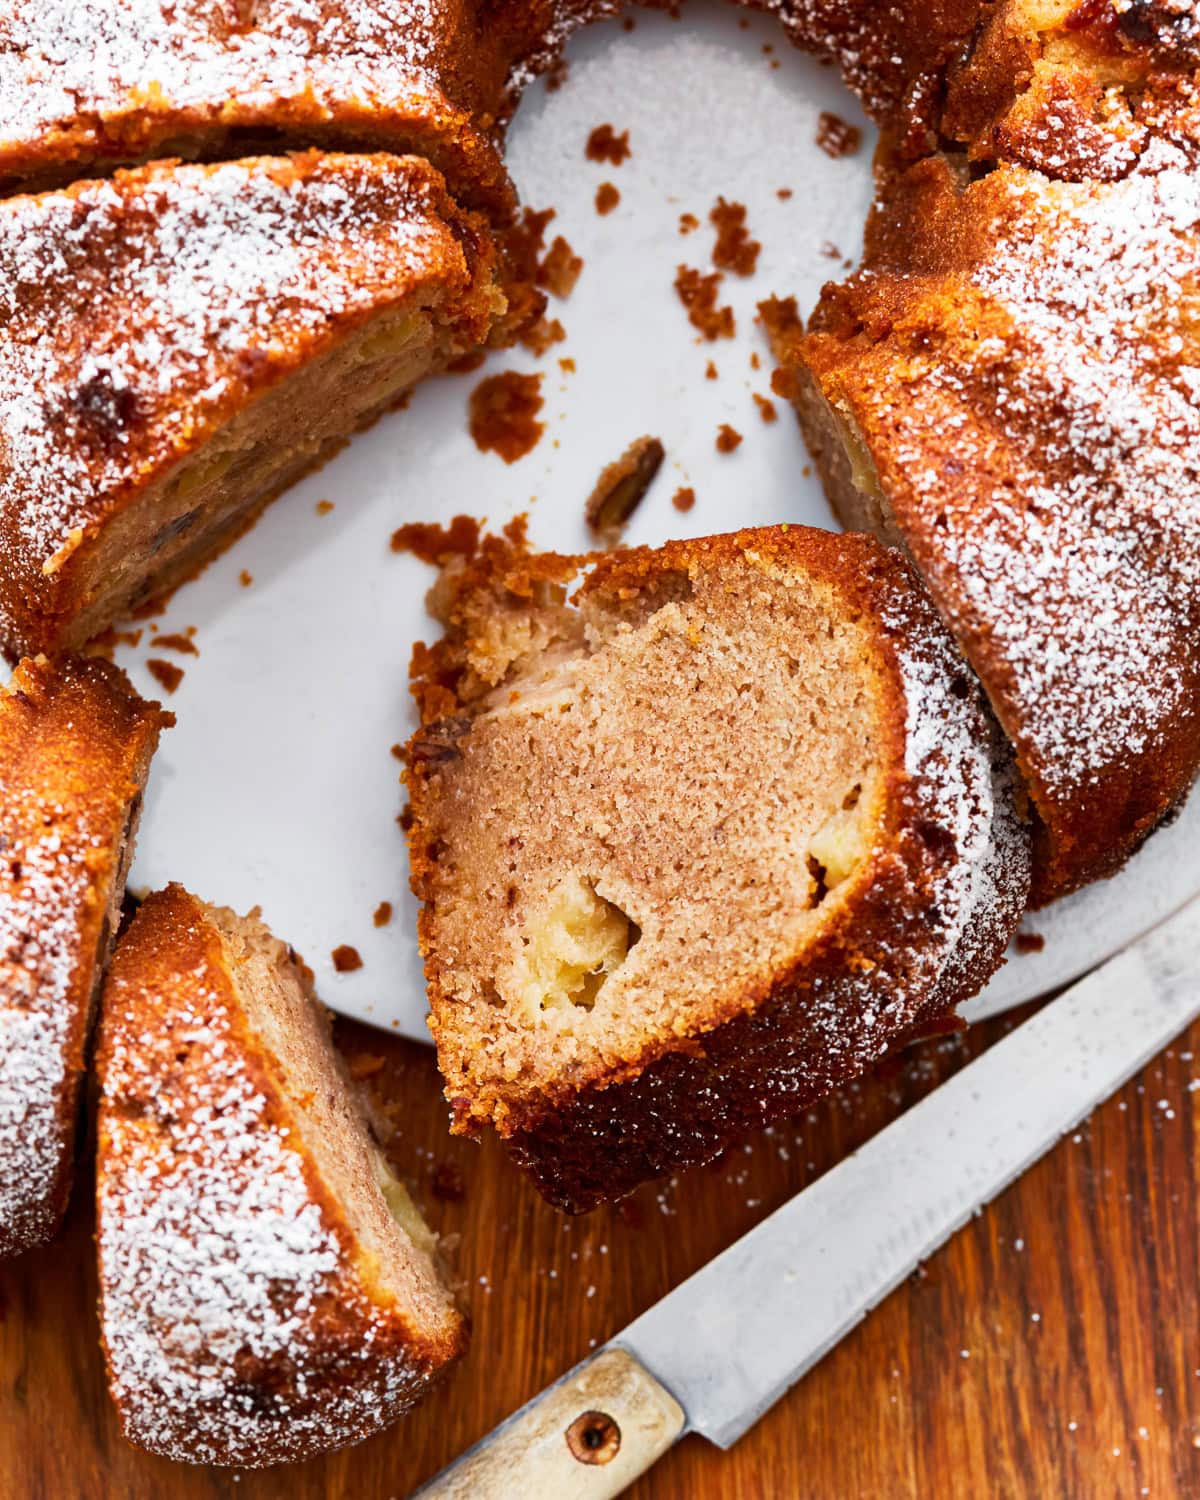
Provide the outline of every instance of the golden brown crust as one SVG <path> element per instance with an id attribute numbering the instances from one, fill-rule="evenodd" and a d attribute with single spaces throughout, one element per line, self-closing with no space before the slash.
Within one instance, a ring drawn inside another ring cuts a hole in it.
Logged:
<path id="1" fill-rule="evenodd" d="M 241 493 L 234 478 L 210 500 L 202 470 L 182 470 L 210 444 L 228 442 L 278 388 L 337 361 L 364 329 L 411 329 L 418 374 L 484 342 L 504 302 L 494 284 L 495 256 L 485 222 L 457 208 L 434 169 L 412 158 L 309 155 L 201 167 L 162 163 L 56 193 L 0 201 L 0 567 L 0 645 L 11 654 L 80 644 L 128 606 L 199 563 L 253 507 L 326 455 L 352 424 L 375 417 L 378 408 L 326 402 L 322 410 L 281 416 L 275 438 L 287 465 L 264 478 L 265 492 Z M 394 380 L 380 400 L 395 400 Z"/>
<path id="2" fill-rule="evenodd" d="M 104 994 L 96 1060 L 102 1091 L 98 1128 L 98 1216 L 103 1334 L 111 1384 L 127 1438 L 153 1451 L 179 1460 L 258 1467 L 353 1443 L 395 1419 L 465 1347 L 466 1324 L 450 1307 L 424 1326 L 395 1300 L 358 1239 L 342 1202 L 307 1149 L 283 1068 L 247 1017 L 222 937 L 202 902 L 175 885 L 147 898 L 117 949 Z"/>
<path id="3" fill-rule="evenodd" d="M 107 956 L 123 889 L 126 857 L 149 765 L 160 731 L 172 718 L 135 695 L 121 672 L 105 663 L 67 658 L 57 662 L 24 660 L 0 696 L 0 1258 L 50 1239 L 59 1227 L 70 1190 L 75 1125 L 96 987 Z"/>
<path id="4" fill-rule="evenodd" d="M 802 374 L 796 389 L 808 434 L 847 524 L 861 524 L 848 510 L 838 451 L 845 437 L 865 455 L 866 487 L 875 490 L 993 701 L 1043 821 L 1035 895 L 1039 903 L 1115 870 L 1185 793 L 1200 763 L 1195 606 L 1200 550 L 1184 499 L 1200 469 L 1200 435 L 1190 371 L 1197 353 L 1192 314 L 1200 223 L 1194 101 L 1188 92 L 1157 95 L 1158 119 L 1171 120 L 1119 181 L 1067 183 L 1007 165 L 968 185 L 939 157 L 898 176 L 870 228 L 866 269 L 845 285 L 826 289 L 807 338 L 783 338 L 780 354 Z"/>
<path id="5" fill-rule="evenodd" d="M 466 200 L 505 214 L 515 201 L 497 142 L 525 83 L 554 63 L 568 34 L 585 22 L 620 14 L 619 0 L 446 0 L 418 12 L 398 0 L 320 0 L 304 7 L 291 0 L 232 0 L 232 6 L 192 0 L 17 0 L 0 26 L 0 184 L 53 185 L 119 165 L 172 154 L 205 160 L 294 147 L 411 152 L 431 159 Z M 978 0 L 934 0 L 924 5 L 870 6 L 827 0 L 744 0 L 778 15 L 796 44 L 836 62 L 876 118 L 904 116 L 932 130 L 943 70 L 966 46 L 985 6 Z"/>
<path id="6" fill-rule="evenodd" d="M 440 940 L 438 911 L 443 859 L 455 863 L 438 810 L 455 777 L 471 774 L 470 724 L 478 667 L 466 665 L 480 612 L 507 592 L 535 599 L 538 583 L 561 584 L 588 562 L 582 594 L 624 601 L 668 587 L 678 572 L 736 566 L 747 553 L 804 574 L 831 588 L 839 614 L 861 624 L 863 691 L 875 729 L 883 814 L 871 854 L 853 878 L 857 885 L 793 963 L 732 998 L 703 1034 L 658 1034 L 621 1062 L 606 1060 L 542 1088 L 517 1085 L 490 1116 L 546 1197 L 575 1212 L 626 1193 L 647 1177 L 713 1156 L 741 1131 L 791 1113 L 865 1067 L 914 1025 L 947 1011 L 976 989 L 999 962 L 1023 904 L 1028 875 L 1027 837 L 1013 811 L 1003 760 L 971 686 L 925 596 L 902 557 L 860 537 L 783 527 L 579 559 L 486 555 L 460 575 L 446 639 L 414 660 L 424 727 L 408 748 L 413 889 L 424 904 L 419 924 L 436 1037 L 458 1129 L 478 1128 L 476 1101 L 462 1092 L 444 1035 L 456 1005 Z M 917 748 L 939 742 L 936 764 Z"/>
<path id="7" fill-rule="evenodd" d="M 943 138 L 963 143 L 972 162 L 1007 162 L 1068 180 L 1113 180 L 1127 174 L 1152 138 L 1153 99 L 1172 73 L 1185 77 L 1200 64 L 1200 34 L 1193 7 L 1152 0 L 1119 6 L 1112 0 L 1004 0 L 984 9 L 971 48 L 949 68 L 941 127 Z"/>
<path id="8" fill-rule="evenodd" d="M 207 160 L 310 147 L 420 154 L 442 169 L 469 198 L 504 209 L 513 199 L 494 136 L 506 107 L 508 69 L 523 40 L 503 18 L 482 27 L 472 0 L 447 0 L 430 10 L 353 0 L 320 0 L 309 6 L 278 0 L 213 5 L 204 0 L 16 0 L 0 26 L 0 183 L 51 186 L 155 157 L 178 156 Z"/>

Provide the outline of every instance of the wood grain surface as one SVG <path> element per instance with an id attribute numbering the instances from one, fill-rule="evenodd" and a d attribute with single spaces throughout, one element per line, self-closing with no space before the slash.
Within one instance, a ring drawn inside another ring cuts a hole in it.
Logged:
<path id="1" fill-rule="evenodd" d="M 939 1496 L 1026 1500 L 1188 1500 L 1200 1494 L 1200 1259 L 1196 1116 L 1200 1026 L 1155 1062 L 932 1259 L 814 1371 L 730 1455 L 688 1438 L 630 1493 L 642 1500 L 747 1497 L 829 1500 Z M 56 1245 L 0 1268 L 0 1497 L 4 1500 L 319 1500 L 398 1500 L 553 1378 L 1001 1034 L 1011 1019 L 922 1045 L 793 1124 L 746 1142 L 712 1167 L 642 1191 L 622 1207 L 571 1221 L 548 1209 L 494 1146 L 450 1141 L 431 1052 L 349 1024 L 339 1031 L 343 1048 L 384 1098 L 395 1123 L 394 1154 L 441 1233 L 459 1237 L 456 1257 L 474 1322 L 473 1349 L 451 1380 L 397 1427 L 355 1449 L 301 1466 L 244 1474 L 175 1466 L 133 1451 L 121 1439 L 105 1390 L 97 1337 L 91 1215 L 85 1168 L 67 1231 Z"/>

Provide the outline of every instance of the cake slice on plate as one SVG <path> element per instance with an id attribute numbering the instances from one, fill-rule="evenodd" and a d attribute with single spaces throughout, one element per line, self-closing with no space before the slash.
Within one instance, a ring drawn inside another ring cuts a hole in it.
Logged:
<path id="1" fill-rule="evenodd" d="M 713 1157 L 740 1133 L 796 1112 L 975 991 L 998 965 L 1023 906 L 1029 879 L 1028 839 L 1008 758 L 971 677 L 907 562 L 871 539 L 787 526 L 588 558 L 527 556 L 494 541 L 434 590 L 446 638 L 413 662 L 423 724 L 409 748 L 410 852 L 439 1061 L 458 1132 L 494 1125 L 551 1201 L 574 1211 L 623 1195 L 647 1177 Z"/>
<path id="2" fill-rule="evenodd" d="M 119 921 L 146 779 L 160 731 L 172 718 L 134 694 L 122 673 L 101 660 L 23 661 L 0 696 L 0 1259 L 52 1239 L 61 1223 L 70 1191 L 79 1100 L 96 994 Z"/>
<path id="3" fill-rule="evenodd" d="M 327 457 L 353 432 L 392 405 L 420 378 L 487 340 L 505 305 L 486 224 L 454 203 L 437 171 L 415 157 L 308 155 L 197 166 L 161 163 L 64 190 L 0 201 L 0 647 L 11 655 L 82 644 L 124 613 L 191 574 L 278 492 Z"/>
<path id="4" fill-rule="evenodd" d="M 332 1045 L 327 1018 L 297 957 L 256 919 L 208 905 L 175 885 L 146 899 L 118 947 L 104 992 L 99 1033 L 98 1218 L 102 1330 L 112 1390 L 127 1438 L 154 1453 L 177 1460 L 254 1467 L 295 1460 L 360 1440 L 394 1420 L 465 1347 L 466 1327 L 438 1264 L 437 1243 L 377 1145 L 364 1104 Z"/>
<path id="5" fill-rule="evenodd" d="M 1188 792 L 1200 764 L 1200 510 L 1196 502 L 1200 457 L 1195 269 L 1200 238 L 1200 118 L 1187 100 L 1149 90 L 1138 96 L 1143 135 L 1136 164 L 1116 181 L 1057 181 L 1030 169 L 1004 165 L 972 182 L 941 156 L 896 175 L 868 230 L 865 268 L 844 284 L 827 286 L 807 330 L 776 331 L 806 435 L 840 519 L 907 547 L 1013 744 L 1038 817 L 1034 899 L 1039 904 L 1114 872 Z"/>

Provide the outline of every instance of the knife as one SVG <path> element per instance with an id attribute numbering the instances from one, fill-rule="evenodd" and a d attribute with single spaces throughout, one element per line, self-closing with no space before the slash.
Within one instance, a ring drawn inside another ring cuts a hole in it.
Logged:
<path id="1" fill-rule="evenodd" d="M 918 1265 L 1200 1015 L 1200 897 L 1046 1006 L 753 1229 L 510 1418 L 417 1493 L 430 1500 L 610 1500 L 640 1476 L 682 1436 L 694 1432 L 727 1449 Z"/>

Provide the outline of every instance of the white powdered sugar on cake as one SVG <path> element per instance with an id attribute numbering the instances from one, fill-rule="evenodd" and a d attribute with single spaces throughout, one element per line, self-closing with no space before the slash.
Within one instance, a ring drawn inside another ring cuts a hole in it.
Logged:
<path id="1" fill-rule="evenodd" d="M 409 1398 L 418 1370 L 388 1349 L 370 1306 L 345 1274 L 345 1251 L 312 1191 L 299 1141 L 276 1117 L 244 1053 L 220 988 L 209 989 L 202 971 L 173 1018 L 173 1045 L 204 1060 L 171 1076 L 162 1073 L 162 1034 L 139 1033 L 136 1013 L 121 1014 L 126 986 L 113 983 L 106 998 L 105 1162 L 120 1161 L 100 1174 L 98 1243 L 103 1274 L 102 1327 L 113 1388 L 131 1439 L 161 1455 L 198 1462 L 270 1463 L 311 1446 L 334 1447 L 356 1438 Z M 355 1345 L 330 1348 L 329 1308 L 359 1311 L 363 1326 Z"/>
<path id="2" fill-rule="evenodd" d="M 1092 190 L 1034 180 L 1016 187 L 1017 217 L 1009 238 L 973 273 L 971 281 L 1010 312 L 1017 350 L 1009 359 L 980 347 L 977 363 L 997 380 L 995 408 L 1014 432 L 1037 430 L 1041 448 L 1023 477 L 1023 521 L 1016 535 L 1002 503 L 976 513 L 974 526 L 954 532 L 952 557 L 969 608 L 989 621 L 996 646 L 1010 663 L 1041 768 L 1049 782 L 1067 794 L 1103 772 L 1116 756 L 1142 754 L 1190 707 L 1191 685 L 1179 652 L 1193 625 L 1200 577 L 1200 369 L 1189 363 L 1181 328 L 1195 274 L 1195 238 L 1200 226 L 1200 183 L 1193 163 L 1175 147 L 1160 141 L 1144 153 L 1139 170 L 1124 182 Z M 932 381 L 954 386 L 954 369 L 933 370 Z M 918 472 L 916 451 L 900 456 Z"/>
<path id="3" fill-rule="evenodd" d="M 370 99 L 381 110 L 422 92 L 436 93 L 439 23 L 444 6 L 436 0 L 405 0 L 401 25 L 394 7 L 372 0 L 291 0 L 285 5 L 234 0 L 232 9 L 202 0 L 120 0 L 18 0 L 5 22 L 8 45 L 0 51 L 0 143 L 32 138 L 62 121 L 143 107 L 152 113 L 169 102 L 183 109 L 208 106 L 217 117 L 227 102 L 278 109 L 311 93 L 329 101 Z"/>
<path id="4" fill-rule="evenodd" d="M 68 1054 L 74 1016 L 70 1000 L 85 958 L 80 952 L 79 916 L 90 878 L 74 844 L 66 852 L 58 830 L 62 809 L 38 798 L 32 806 L 46 829 L 42 837 L 16 844 L 0 835 L 0 851 L 10 870 L 0 885 L 0 1098 L 0 1244 L 21 1248 L 46 1237 L 57 1221 L 56 1189 L 71 1148 L 71 1122 L 63 1122 L 64 1108 L 70 1109 L 75 1064 Z"/>
<path id="5" fill-rule="evenodd" d="M 920 790 L 925 817 L 939 828 L 957 854 L 938 902 L 946 926 L 937 984 L 961 989 L 977 971 L 981 957 L 1003 945 L 1018 920 L 1028 894 L 1030 874 L 1029 830 L 1017 811 L 1017 777 L 1012 757 L 985 703 L 981 688 L 945 630 L 930 616 L 923 626 L 906 620 L 908 638 L 898 649 L 907 698 L 906 766 Z"/>
<path id="6" fill-rule="evenodd" d="M 1011 755 L 986 707 L 979 685 L 925 598 L 893 588 L 880 598 L 880 619 L 893 640 L 905 702 L 905 768 L 910 778 L 911 817 L 921 836 L 948 857 L 943 860 L 924 942 L 895 944 L 876 955 L 890 982 L 884 985 L 875 971 L 818 981 L 813 990 L 814 1014 L 822 1015 L 830 1058 L 858 1057 L 860 1067 L 868 1065 L 895 1044 L 897 1029 L 937 1015 L 975 991 L 983 974 L 994 968 L 1023 910 L 1030 886 L 1030 831 L 1017 810 L 1017 778 Z"/>
<path id="7" fill-rule="evenodd" d="M 143 482 L 146 470 L 188 450 L 251 374 L 378 305 L 391 292 L 401 293 L 439 254 L 458 253 L 434 203 L 440 180 L 422 164 L 397 163 L 394 173 L 379 173 L 377 160 L 333 157 L 300 173 L 272 170 L 271 161 L 149 171 L 0 205 L 0 440 L 9 544 L 32 553 L 43 566 L 123 488 Z"/>

